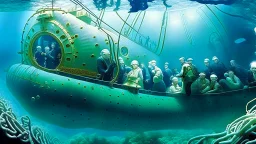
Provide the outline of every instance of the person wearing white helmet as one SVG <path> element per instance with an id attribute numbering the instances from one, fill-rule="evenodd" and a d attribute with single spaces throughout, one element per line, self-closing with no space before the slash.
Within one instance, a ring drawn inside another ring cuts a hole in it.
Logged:
<path id="1" fill-rule="evenodd" d="M 213 63 L 211 69 L 212 67 L 212 72 L 217 75 L 217 76 L 219 80 L 224 79 L 225 79 L 224 74 L 227 70 L 227 69 L 223 63 L 219 61 L 218 57 L 214 56 L 213 56 L 212 60 L 215 62 Z"/>
<path id="2" fill-rule="evenodd" d="M 101 56 L 97 59 L 97 68 L 99 75 L 100 73 L 99 79 L 102 80 L 107 81 L 111 81 L 113 77 L 113 73 L 114 69 L 116 66 L 116 64 L 111 62 L 110 57 L 110 53 L 108 49 L 103 49 L 100 53 Z"/>
<path id="3" fill-rule="evenodd" d="M 195 82 L 194 84 L 196 93 L 201 93 L 205 92 L 206 87 L 209 86 L 210 82 L 206 77 L 206 74 L 202 72 L 199 74 L 199 77 Z"/>
<path id="4" fill-rule="evenodd" d="M 167 88 L 166 92 L 169 92 L 173 94 L 181 93 L 182 88 L 179 86 L 178 82 L 178 78 L 177 77 L 173 77 L 172 80 L 172 85 L 171 86 Z"/>
<path id="5" fill-rule="evenodd" d="M 196 76 L 193 70 L 193 68 L 190 64 L 186 63 L 184 64 L 183 65 L 180 73 L 175 76 L 177 77 L 181 77 L 182 79 L 182 93 L 186 93 L 187 96 L 190 96 L 191 94 L 191 87 L 192 83 L 196 80 L 197 74 Z"/>
<path id="6" fill-rule="evenodd" d="M 205 60 L 204 58 L 204 63 L 205 67 L 204 72 L 206 76 L 207 79 L 210 79 L 210 76 L 212 72 L 213 72 L 212 67 L 210 64 L 210 61 L 207 57 Z"/>
<path id="7" fill-rule="evenodd" d="M 234 90 L 243 88 L 243 85 L 240 80 L 234 73 L 233 71 L 229 71 L 228 70 L 226 79 L 223 79 L 219 81 L 220 85 L 225 89 L 223 90 Z"/>
<path id="8" fill-rule="evenodd" d="M 208 86 L 201 92 L 204 93 L 217 93 L 222 91 L 222 87 L 221 86 L 218 82 L 218 80 L 217 82 L 218 78 L 217 75 L 213 74 L 210 76 L 210 81 L 211 79 L 209 86 Z"/>
<path id="9" fill-rule="evenodd" d="M 196 67 L 193 63 L 193 59 L 192 58 L 188 58 L 187 61 L 187 63 L 191 65 L 192 67 L 193 72 L 196 76 L 200 74 L 199 73 Z"/>
<path id="10" fill-rule="evenodd" d="M 133 60 L 131 63 L 132 70 L 127 74 L 127 79 L 124 85 L 131 87 L 134 87 L 140 89 L 138 88 L 143 88 L 143 76 L 142 71 L 139 67 L 139 62 L 137 60 Z"/>
<path id="11" fill-rule="evenodd" d="M 240 79 L 243 84 L 247 84 L 247 78 L 248 70 L 244 68 L 238 64 L 237 64 L 235 60 L 231 60 L 230 62 L 230 66 L 229 70 L 233 71 L 236 76 Z"/>
<path id="12" fill-rule="evenodd" d="M 186 57 L 180 57 L 179 60 L 181 64 L 181 66 L 186 63 L 185 58 Z"/>
<path id="13" fill-rule="evenodd" d="M 43 52 L 42 51 L 42 47 L 41 46 L 37 46 L 36 49 L 34 56 L 35 59 L 38 65 L 42 66 L 40 67 L 45 67 L 45 57 Z"/>
<path id="14" fill-rule="evenodd" d="M 166 87 L 170 87 L 171 83 L 171 80 L 170 79 L 172 75 L 172 72 L 169 68 L 169 64 L 167 61 L 164 65 L 163 76 L 163 80 L 166 86 Z"/>
<path id="15" fill-rule="evenodd" d="M 248 72 L 248 80 L 249 86 L 256 86 L 256 62 L 252 62 L 251 65 L 250 70 Z"/>
<path id="16" fill-rule="evenodd" d="M 153 77 L 153 85 L 152 89 L 153 91 L 164 92 L 166 91 L 166 87 L 164 82 L 163 79 L 163 74 L 161 69 L 157 67 L 156 62 L 157 61 L 153 60 L 151 61 L 152 71 L 150 72 Z"/>

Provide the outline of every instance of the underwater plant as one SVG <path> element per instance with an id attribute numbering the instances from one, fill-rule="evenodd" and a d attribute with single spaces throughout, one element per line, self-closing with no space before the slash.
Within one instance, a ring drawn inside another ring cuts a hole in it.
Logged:
<path id="1" fill-rule="evenodd" d="M 4 132 L 6 138 L 9 144 L 10 142 L 15 144 L 20 143 L 40 144 L 63 144 L 63 142 L 61 142 L 56 138 L 54 138 L 50 136 L 40 128 L 38 127 L 32 127 L 30 117 L 26 116 L 21 117 L 21 124 L 17 119 L 17 118 L 13 112 L 12 111 L 12 110 L 3 99 L 0 99 L 0 122 L 1 144 L 3 141 L 2 137 L 4 136 L 3 134 Z"/>
<path id="2" fill-rule="evenodd" d="M 255 105 L 249 110 L 247 110 L 249 103 L 250 103 L 256 100 L 256 98 L 254 98 L 254 99 L 248 102 L 246 106 L 246 113 L 245 115 L 238 118 L 231 123 L 227 125 L 226 129 L 224 132 L 212 134 L 198 136 L 190 139 L 188 142 L 188 144 L 197 143 L 207 143 L 216 144 L 223 143 L 242 144 L 251 144 L 256 143 L 256 105 Z"/>

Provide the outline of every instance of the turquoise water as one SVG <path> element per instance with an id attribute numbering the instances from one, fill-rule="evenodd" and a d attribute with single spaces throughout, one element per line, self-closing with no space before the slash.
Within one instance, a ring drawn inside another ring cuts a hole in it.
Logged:
<path id="1" fill-rule="evenodd" d="M 254 13 L 247 15 L 243 18 L 236 17 L 225 14 L 217 10 L 215 6 L 209 6 L 214 12 L 213 14 L 206 6 L 188 2 L 185 5 L 177 5 L 171 10 L 168 23 L 166 41 L 164 47 L 165 51 L 161 56 L 161 62 L 168 61 L 171 66 L 179 69 L 180 65 L 178 60 L 181 56 L 194 58 L 194 64 L 198 66 L 198 69 L 203 69 L 203 65 L 202 61 L 207 57 L 211 58 L 212 56 L 216 55 L 227 65 L 229 65 L 229 60 L 234 59 L 240 64 L 249 70 L 249 65 L 251 61 L 256 60 L 255 54 L 254 56 L 256 41 L 254 29 L 256 24 L 253 18 Z M 91 143 L 130 143 L 137 144 L 150 143 L 154 144 L 159 143 L 165 144 L 180 143 L 184 143 L 193 136 L 216 132 L 211 129 L 204 129 L 198 126 L 198 129 L 190 130 L 183 130 L 185 129 L 140 133 L 100 130 L 91 128 L 73 129 L 68 129 L 53 125 L 32 116 L 23 108 L 7 88 L 5 80 L 6 70 L 13 64 L 21 62 L 21 57 L 18 53 L 21 46 L 21 39 L 23 28 L 27 20 L 34 12 L 39 7 L 51 4 L 51 1 L 32 2 L 29 4 L 23 1 L 22 3 L 10 3 L 0 5 L 2 12 L 0 12 L 0 30 L 1 34 L 0 39 L 0 56 L 1 60 L 0 65 L 0 94 L 8 103 L 17 117 L 27 115 L 31 118 L 32 124 L 40 127 L 54 137 L 56 137 L 64 143 L 78 144 Z M 152 7 L 148 10 L 140 31 L 144 36 L 149 36 L 152 41 L 157 41 L 161 26 L 164 11 L 158 10 L 162 8 L 161 0 L 151 4 Z M 120 28 L 121 22 L 112 10 L 108 9 L 103 19 L 113 27 Z M 242 15 L 240 12 L 244 5 L 227 6 L 220 5 L 217 7 L 234 14 Z M 128 15 L 129 3 L 127 2 L 122 4 L 122 8 L 118 13 L 124 18 Z M 89 6 L 98 16 L 100 12 L 95 10 L 94 6 L 90 2 Z M 239 43 L 235 43 L 238 38 L 244 38 L 246 41 Z M 63 2 L 63 7 L 68 8 L 71 3 Z M 62 2 L 57 1 L 54 6 L 62 5 Z M 223 41 L 218 40 L 221 38 L 215 33 L 219 33 L 222 37 Z M 24 7 L 19 7 L 20 4 L 24 4 Z M 133 13 L 131 17 L 135 17 Z M 191 5 L 195 6 L 194 9 Z"/>

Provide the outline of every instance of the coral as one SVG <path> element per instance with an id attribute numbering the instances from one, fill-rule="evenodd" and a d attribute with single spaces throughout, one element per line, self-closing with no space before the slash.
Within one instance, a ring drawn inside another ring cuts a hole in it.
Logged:
<path id="1" fill-rule="evenodd" d="M 1 143 L 5 141 L 1 138 L 5 136 L 7 136 L 9 140 L 7 140 L 9 144 L 9 142 L 16 143 L 16 144 L 21 143 L 41 144 L 61 144 L 61 142 L 57 139 L 50 136 L 39 128 L 37 127 L 31 127 L 31 122 L 28 116 L 22 117 L 21 119 L 21 123 L 18 121 L 14 113 L 13 113 L 11 108 L 9 108 L 5 101 L 2 99 L 0 99 L 0 121 L 1 139 Z"/>
<path id="2" fill-rule="evenodd" d="M 224 143 L 232 143 L 247 144 L 256 143 L 256 105 L 255 105 L 249 110 L 247 110 L 248 104 L 255 100 L 256 100 L 256 98 L 247 103 L 246 108 L 246 115 L 240 117 L 234 121 L 230 124 L 228 124 L 225 131 L 224 132 L 211 134 L 198 136 L 193 138 L 189 140 L 188 144 L 195 143 L 209 143 L 213 144 Z"/>

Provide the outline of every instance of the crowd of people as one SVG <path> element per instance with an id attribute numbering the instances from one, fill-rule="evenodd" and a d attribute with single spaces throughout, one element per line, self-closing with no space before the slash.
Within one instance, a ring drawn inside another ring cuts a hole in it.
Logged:
<path id="1" fill-rule="evenodd" d="M 251 67 L 249 71 L 239 65 L 233 60 L 230 61 L 230 66 L 226 67 L 223 63 L 219 61 L 218 57 L 213 56 L 212 60 L 212 64 L 207 57 L 204 61 L 205 68 L 203 71 L 199 72 L 197 68 L 193 63 L 193 59 L 189 57 L 186 61 L 184 57 L 179 58 L 182 67 L 180 72 L 176 69 L 170 69 L 167 61 L 164 65 L 164 69 L 162 70 L 157 66 L 157 62 L 153 60 L 149 62 L 147 68 L 144 64 L 140 64 L 136 59 L 131 62 L 131 67 L 126 65 L 121 57 L 119 57 L 119 69 L 118 74 L 117 83 L 136 88 L 149 90 L 161 92 L 166 92 L 175 94 L 178 93 L 183 93 L 187 95 L 191 95 L 191 93 L 198 93 L 202 94 L 207 93 L 215 93 L 246 88 L 253 86 L 256 86 L 256 62 L 251 63 Z M 110 61 L 110 53 L 108 49 L 103 49 L 100 56 L 97 61 L 97 68 L 100 75 L 100 79 L 105 81 L 109 81 L 113 79 L 113 75 L 116 68 L 116 64 Z"/>
<path id="2" fill-rule="evenodd" d="M 247 88 L 252 86 L 256 86 L 256 62 L 251 63 L 251 67 L 250 70 L 243 68 L 239 65 L 233 60 L 230 61 L 230 66 L 226 67 L 223 63 L 219 61 L 218 57 L 214 56 L 211 64 L 210 59 L 206 58 L 204 61 L 205 68 L 203 71 L 199 72 L 197 68 L 193 63 L 193 59 L 189 57 L 186 61 L 184 57 L 179 58 L 182 67 L 180 72 L 176 69 L 170 69 L 167 61 L 164 65 L 164 69 L 162 70 L 157 66 L 157 62 L 153 60 L 149 62 L 147 68 L 144 64 L 140 64 L 136 59 L 131 62 L 131 66 L 126 65 L 121 57 L 119 57 L 119 69 L 116 83 L 136 88 L 161 92 L 166 92 L 175 94 L 178 93 L 183 93 L 187 95 L 191 95 L 191 93 L 198 93 L 202 94 L 207 93 L 215 93 L 232 90 Z M 97 68 L 100 75 L 100 79 L 106 81 L 110 81 L 113 79 L 113 75 L 116 68 L 116 64 L 110 60 L 110 53 L 108 49 L 103 49 L 100 54 L 100 56 L 97 61 Z"/>
<path id="3" fill-rule="evenodd" d="M 54 42 L 52 42 L 50 46 L 50 47 L 47 45 L 43 47 L 39 45 L 35 47 L 37 48 L 36 49 L 34 53 L 34 58 L 38 65 L 41 65 L 39 66 L 44 67 L 50 69 L 54 69 L 58 66 L 60 62 L 61 54 L 60 48 L 58 48 L 56 43 Z"/>

